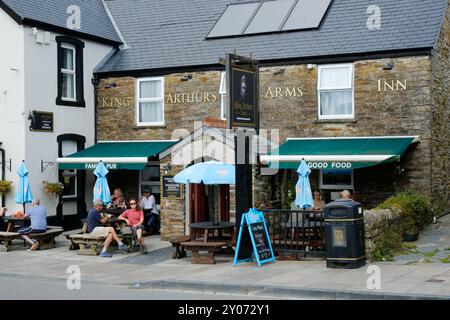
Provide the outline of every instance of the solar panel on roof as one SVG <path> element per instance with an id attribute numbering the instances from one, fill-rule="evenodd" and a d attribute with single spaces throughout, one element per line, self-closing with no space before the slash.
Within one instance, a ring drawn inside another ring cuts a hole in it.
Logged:
<path id="1" fill-rule="evenodd" d="M 307 29 L 311 29 L 318 28 L 322 20 L 332 1 L 333 0 L 299 0 L 298 4 L 294 8 L 282 29 L 282 31 L 292 30 Z"/>
<path id="2" fill-rule="evenodd" d="M 277 1 L 265 1 L 260 8 L 246 29 L 244 34 L 271 32 L 277 31 L 281 26 L 293 4 L 294 4 L 295 0 L 279 0 Z"/>
<path id="3" fill-rule="evenodd" d="M 260 4 L 258 1 L 253 3 L 233 4 L 228 6 L 219 19 L 216 24 L 210 32 L 207 38 L 220 37 L 235 35 L 240 35 L 255 11 Z"/>

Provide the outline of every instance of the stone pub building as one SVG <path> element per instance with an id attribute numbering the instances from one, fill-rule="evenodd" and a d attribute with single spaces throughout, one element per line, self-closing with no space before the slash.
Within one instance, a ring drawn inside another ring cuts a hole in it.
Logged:
<path id="1" fill-rule="evenodd" d="M 354 199 L 362 203 L 365 208 L 372 208 L 396 192 L 414 190 L 426 195 L 438 210 L 449 210 L 449 76 L 450 12 L 448 0 L 373 1 L 367 0 L 279 0 L 269 1 L 193 0 L 143 1 L 111 0 L 105 2 L 125 44 L 122 49 L 113 51 L 95 70 L 97 79 L 96 132 L 98 141 L 119 142 L 141 141 L 167 144 L 149 153 L 148 163 L 137 169 L 112 171 L 110 183 L 123 186 L 127 194 L 137 194 L 142 186 L 149 185 L 159 195 L 162 176 L 180 171 L 184 167 L 172 164 L 172 151 L 177 150 L 180 138 L 205 136 L 204 131 L 213 128 L 223 130 L 226 117 L 226 100 L 225 69 L 219 59 L 230 53 L 252 57 L 260 62 L 260 123 L 262 129 L 279 130 L 279 140 L 271 142 L 281 146 L 261 158 L 254 167 L 253 200 L 257 208 L 290 206 L 287 197 L 289 188 L 297 179 L 296 170 L 303 156 L 313 169 L 310 178 L 313 190 L 319 190 L 326 201 L 332 201 L 342 189 L 350 189 Z M 190 195 L 183 191 L 181 196 L 174 198 L 159 196 L 162 223 L 161 235 L 163 239 L 187 232 L 186 225 L 192 221 Z M 278 160 L 280 169 L 270 176 L 262 169 L 269 166 Z"/>

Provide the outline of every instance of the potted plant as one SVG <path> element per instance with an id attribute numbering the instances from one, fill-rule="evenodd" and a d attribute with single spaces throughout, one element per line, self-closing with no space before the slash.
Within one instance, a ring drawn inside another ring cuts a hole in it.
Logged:
<path id="1" fill-rule="evenodd" d="M 56 196 L 60 196 L 63 192 L 64 188 L 63 184 L 59 182 L 53 182 L 43 181 L 44 188 L 46 192 L 52 194 Z"/>
<path id="2" fill-rule="evenodd" d="M 404 215 L 402 223 L 403 225 L 403 241 L 408 242 L 413 242 L 417 240 L 418 240 L 419 234 L 419 230 L 413 215 Z"/>
<path id="3" fill-rule="evenodd" d="M 12 185 L 12 181 L 5 180 L 1 180 L 0 183 L 0 196 L 8 194 L 11 190 Z"/>
<path id="4" fill-rule="evenodd" d="M 296 183 L 294 182 L 289 182 L 286 188 L 285 203 L 285 207 L 293 210 L 297 209 L 299 209 L 295 207 L 296 189 Z"/>

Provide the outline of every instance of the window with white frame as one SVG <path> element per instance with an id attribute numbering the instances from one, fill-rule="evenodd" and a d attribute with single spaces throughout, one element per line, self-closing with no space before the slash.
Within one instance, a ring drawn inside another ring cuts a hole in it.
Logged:
<path id="1" fill-rule="evenodd" d="M 227 117 L 226 110 L 227 112 L 226 97 L 226 74 L 225 72 L 221 72 L 221 76 L 219 92 L 221 99 L 221 110 L 220 115 L 222 120 L 226 120 L 226 115 Z"/>
<path id="2" fill-rule="evenodd" d="M 164 77 L 159 77 L 157 78 L 148 78 L 138 79 L 137 84 L 137 104 L 136 108 L 137 126 L 151 126 L 164 125 Z"/>
<path id="3" fill-rule="evenodd" d="M 77 170 L 64 170 L 62 173 L 63 183 L 64 187 L 63 192 L 63 199 L 73 198 L 77 198 Z M 62 157 L 64 157 L 76 153 L 78 149 L 77 146 L 77 141 L 69 140 L 63 140 L 61 146 Z"/>
<path id="4" fill-rule="evenodd" d="M 318 67 L 318 113 L 319 119 L 345 119 L 354 118 L 354 69 L 353 64 L 336 64 L 334 65 L 322 65 Z"/>
<path id="5" fill-rule="evenodd" d="M 75 46 L 67 44 L 61 44 L 62 54 L 62 66 L 61 70 L 62 76 L 62 100 L 76 101 L 76 58 L 75 60 L 76 55 L 76 51 Z"/>
<path id="6" fill-rule="evenodd" d="M 320 171 L 320 189 L 337 190 L 349 189 L 353 190 L 353 170 L 341 170 L 325 169 Z"/>

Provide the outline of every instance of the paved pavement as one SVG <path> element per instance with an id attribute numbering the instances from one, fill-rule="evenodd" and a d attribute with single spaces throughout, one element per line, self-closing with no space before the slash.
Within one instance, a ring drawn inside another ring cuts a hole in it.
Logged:
<path id="1" fill-rule="evenodd" d="M 439 219 L 434 223 L 428 226 L 420 235 L 418 241 L 411 243 L 409 247 L 404 249 L 404 253 L 395 257 L 394 259 L 394 263 L 406 265 L 431 264 L 434 265 L 450 265 L 450 214 Z"/>
<path id="2" fill-rule="evenodd" d="M 407 265 L 389 262 L 375 263 L 356 270 L 327 269 L 324 260 L 292 261 L 278 261 L 258 268 L 256 263 L 244 263 L 233 268 L 231 256 L 218 256 L 216 265 L 191 265 L 189 257 L 178 260 L 171 260 L 172 249 L 170 243 L 160 241 L 158 236 L 145 238 L 150 252 L 146 256 L 138 253 L 128 254 L 113 251 L 114 256 L 110 259 L 90 256 L 80 256 L 74 251 L 69 251 L 67 241 L 60 237 L 57 241 L 57 249 L 30 252 L 24 249 L 21 241 L 16 241 L 12 247 L 13 251 L 6 253 L 0 253 L 0 277 L 28 279 L 47 281 L 58 280 L 66 280 L 69 276 L 68 267 L 75 265 L 80 268 L 82 285 L 99 284 L 114 286 L 126 286 L 144 290 L 153 289 L 163 289 L 173 291 L 192 291 L 200 293 L 214 293 L 218 294 L 229 293 L 257 297 L 314 299 L 400 299 L 437 298 L 450 299 L 450 264 L 411 264 Z M 377 281 L 374 280 L 373 266 L 380 271 L 380 287 L 376 288 Z M 0 293 L 11 289 L 3 284 L 0 288 Z M 369 290 L 367 283 L 374 285 Z"/>

